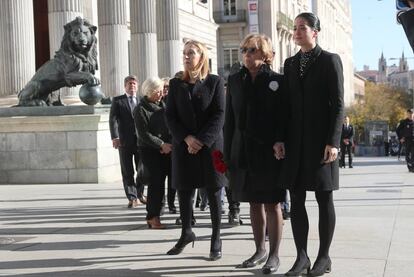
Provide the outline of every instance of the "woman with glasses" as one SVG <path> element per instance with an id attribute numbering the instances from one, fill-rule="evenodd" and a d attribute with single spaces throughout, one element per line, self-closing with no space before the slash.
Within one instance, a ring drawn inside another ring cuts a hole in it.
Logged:
<path id="1" fill-rule="evenodd" d="M 165 122 L 164 114 L 165 110 L 165 104 L 161 100 L 163 96 L 163 81 L 157 77 L 152 77 L 144 81 L 142 85 L 142 93 L 143 97 L 134 111 L 134 120 L 138 138 L 138 149 L 141 156 L 145 174 L 148 176 L 148 181 L 147 208 L 147 216 L 146 216 L 148 227 L 154 229 L 164 229 L 165 227 L 160 221 L 160 215 L 163 203 L 165 188 L 165 180 L 168 176 L 168 182 L 170 182 L 171 164 L 171 152 L 172 148 L 171 141 L 171 137 Z"/>
<path id="2" fill-rule="evenodd" d="M 239 71 L 229 76 L 227 89 L 224 149 L 224 159 L 229 168 L 229 183 L 235 201 L 250 202 L 250 216 L 255 246 L 255 251 L 253 255 L 242 263 L 239 267 L 246 268 L 253 267 L 266 261 L 262 269 L 264 274 L 269 274 L 276 271 L 280 265 L 278 252 L 282 233 L 283 222 L 280 203 L 285 200 L 285 191 L 277 186 L 277 181 L 279 173 L 279 162 L 275 156 L 274 144 L 278 141 L 282 131 L 280 119 L 281 105 L 283 89 L 282 76 L 272 71 L 270 66 L 274 56 L 271 39 L 262 34 L 250 34 L 241 42 L 240 47 L 243 59 L 243 65 Z M 267 254 L 265 245 L 266 227 L 269 235 L 269 253 Z"/>
<path id="3" fill-rule="evenodd" d="M 185 43 L 183 54 L 184 71 L 181 77 L 171 79 L 167 103 L 166 114 L 167 124 L 171 132 L 173 145 L 172 160 L 172 185 L 178 192 L 179 205 L 182 224 L 181 236 L 175 246 L 166 253 L 170 255 L 176 255 L 182 252 L 186 245 L 190 243 L 194 244 L 196 237 L 192 229 L 192 222 L 194 190 L 198 188 L 206 188 L 210 207 L 210 213 L 212 224 L 212 232 L 209 259 L 213 261 L 222 258 L 222 245 L 220 237 L 221 209 L 221 189 L 225 182 L 224 175 L 216 171 L 213 166 L 212 153 L 216 150 L 222 151 L 223 143 L 223 136 L 222 131 L 224 120 L 225 99 L 224 94 L 224 80 L 220 77 L 209 73 L 209 67 L 207 49 L 203 44 L 197 41 L 191 40 Z"/>
<path id="4" fill-rule="evenodd" d="M 306 271 L 312 276 L 320 276 L 331 271 L 331 260 L 329 256 L 329 251 L 335 228 L 335 212 L 333 198 L 333 191 L 339 189 L 339 163 L 337 159 L 342 127 L 343 113 L 343 72 L 341 60 L 338 55 L 322 50 L 316 41 L 320 30 L 320 21 L 313 13 L 301 13 L 295 18 L 293 39 L 300 48 L 298 53 L 285 61 L 284 70 L 287 95 L 287 122 L 288 130 L 284 139 L 277 149 L 279 159 L 284 157 L 282 182 L 290 189 L 291 203 L 291 225 L 297 252 L 296 262 L 285 276 L 300 276 Z M 307 191 L 314 191 L 319 209 L 319 238 L 320 242 L 318 255 L 310 271 L 311 264 L 307 250 L 309 223 L 305 204 Z"/>

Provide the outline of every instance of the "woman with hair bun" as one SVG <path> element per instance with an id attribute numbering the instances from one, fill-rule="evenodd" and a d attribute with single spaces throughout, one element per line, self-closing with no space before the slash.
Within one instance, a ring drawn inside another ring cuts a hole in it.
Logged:
<path id="1" fill-rule="evenodd" d="M 297 252 L 296 262 L 285 276 L 298 276 L 307 271 L 310 276 L 321 276 L 331 271 L 331 260 L 329 256 L 329 250 L 334 232 L 336 219 L 333 198 L 333 191 L 339 189 L 339 163 L 337 159 L 342 127 L 343 111 L 343 72 L 341 60 L 338 55 L 322 50 L 317 43 L 317 38 L 320 31 L 320 22 L 317 16 L 311 13 L 301 13 L 295 18 L 293 39 L 300 48 L 300 52 L 285 61 L 284 68 L 287 102 L 286 123 L 287 131 L 283 139 L 276 148 L 278 158 L 283 159 L 282 176 L 282 184 L 289 188 L 291 199 L 291 225 Z M 314 191 L 319 209 L 319 236 L 320 242 L 318 255 L 310 271 L 311 265 L 307 250 L 309 223 L 305 204 L 307 191 Z"/>

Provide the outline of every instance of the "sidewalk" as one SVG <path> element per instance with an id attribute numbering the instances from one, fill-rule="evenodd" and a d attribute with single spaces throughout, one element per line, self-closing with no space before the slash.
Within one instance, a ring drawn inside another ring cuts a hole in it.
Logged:
<path id="1" fill-rule="evenodd" d="M 169 226 L 167 230 L 149 230 L 145 223 L 145 208 L 128 209 L 121 184 L 87 184 L 59 185 L 0 185 L 0 276 L 147 276 L 263 276 L 260 266 L 252 269 L 236 269 L 235 266 L 250 256 L 255 250 L 248 218 L 248 204 L 242 203 L 242 215 L 245 225 L 234 227 L 227 226 L 227 215 L 223 216 L 222 238 L 223 242 L 223 258 L 215 262 L 208 261 L 210 228 L 209 213 L 195 209 L 196 224 L 194 231 L 198 237 L 193 249 L 190 244 L 179 256 L 168 256 L 164 253 L 174 245 L 180 234 L 180 228 L 174 224 L 177 215 L 165 214 L 161 221 Z M 347 277 L 414 276 L 414 174 L 408 172 L 403 162 L 398 162 L 395 157 L 373 158 L 357 158 L 353 169 L 341 169 L 341 189 L 333 194 L 336 201 L 337 227 L 331 250 L 332 272 L 324 276 Z M 294 262 L 295 252 L 290 223 L 286 220 L 280 252 L 281 266 L 275 276 L 282 276 Z M 313 194 L 309 192 L 307 204 L 310 219 L 309 254 L 313 263 L 317 253 L 318 245 L 317 218 L 317 205 Z"/>

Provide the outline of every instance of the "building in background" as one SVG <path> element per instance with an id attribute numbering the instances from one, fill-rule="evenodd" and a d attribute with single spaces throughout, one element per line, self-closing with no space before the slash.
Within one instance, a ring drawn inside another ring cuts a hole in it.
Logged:
<path id="1" fill-rule="evenodd" d="M 182 69 L 182 50 L 184 42 L 189 39 L 196 39 L 206 44 L 210 52 L 210 63 L 212 72 L 217 74 L 217 30 L 218 26 L 213 19 L 213 2 L 204 0 L 50 0 L 1 0 L 0 5 L 0 32 L 2 39 L 0 43 L 0 96 L 17 94 L 31 78 L 40 66 L 54 56 L 55 51 L 59 49 L 64 32 L 63 25 L 79 16 L 86 18 L 92 23 L 98 27 L 99 64 L 100 70 L 96 75 L 101 78 L 103 92 L 108 96 L 122 95 L 124 89 L 123 78 L 129 74 L 137 75 L 141 81 L 150 76 L 173 76 L 178 71 Z M 64 89 L 64 95 L 78 97 L 78 88 Z"/>
<path id="2" fill-rule="evenodd" d="M 273 64 L 274 71 L 283 72 L 283 63 L 285 59 L 296 53 L 297 49 L 293 41 L 293 22 L 294 18 L 298 13 L 309 10 L 308 0 L 281 0 L 277 1 L 271 0 L 213 0 L 214 21 L 219 25 L 218 34 L 218 73 L 227 79 L 231 66 L 235 63 L 241 61 L 241 56 L 239 52 L 239 47 L 240 43 L 245 36 L 250 33 L 263 33 L 271 38 L 275 49 L 275 58 Z"/>
<path id="3" fill-rule="evenodd" d="M 353 61 L 352 38 L 352 18 L 350 0 L 312 0 L 312 10 L 319 18 L 321 22 L 321 31 L 318 37 L 318 44 L 324 49 L 330 52 L 336 53 L 340 55 L 343 64 L 344 76 L 344 100 L 345 106 L 349 106 L 354 103 L 354 97 L 355 93 L 354 88 L 354 68 Z"/>

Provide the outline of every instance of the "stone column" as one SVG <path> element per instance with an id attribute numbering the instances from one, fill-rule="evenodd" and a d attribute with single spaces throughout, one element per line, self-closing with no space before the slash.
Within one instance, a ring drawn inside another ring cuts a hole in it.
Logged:
<path id="1" fill-rule="evenodd" d="M 20 0 L 2 0 L 0 3 L 0 35 L 1 39 L 0 44 L 0 95 L 12 95 L 18 93 L 32 77 L 35 72 L 35 50 L 33 9 L 33 5 L 32 1 Z"/>
<path id="2" fill-rule="evenodd" d="M 131 18 L 131 73 L 138 77 L 141 84 L 147 77 L 154 76 L 158 76 L 157 48 L 156 25 L 156 3 L 152 0 L 130 0 Z"/>
<path id="3" fill-rule="evenodd" d="M 179 38 L 179 19 L 178 0 L 157 0 L 156 5 L 157 30 L 158 48 L 158 69 L 160 77 L 172 77 L 182 68 L 182 61 L 181 44 Z"/>
<path id="4" fill-rule="evenodd" d="M 128 44 L 129 30 L 127 24 L 127 0 L 99 0 L 98 3 L 99 41 L 100 65 L 101 73 L 101 85 L 105 96 L 115 96 L 124 93 L 124 85 L 123 80 L 125 76 L 129 75 L 129 67 Z"/>
<path id="5" fill-rule="evenodd" d="M 61 43 L 64 33 L 64 25 L 79 16 L 83 18 L 81 0 L 48 0 L 48 7 L 49 13 L 48 17 L 49 25 L 50 56 L 51 60 L 54 57 L 55 53 L 60 47 Z M 70 88 L 64 88 L 60 90 L 62 95 L 75 97 L 79 95 L 78 94 L 80 86 L 76 87 Z"/>

